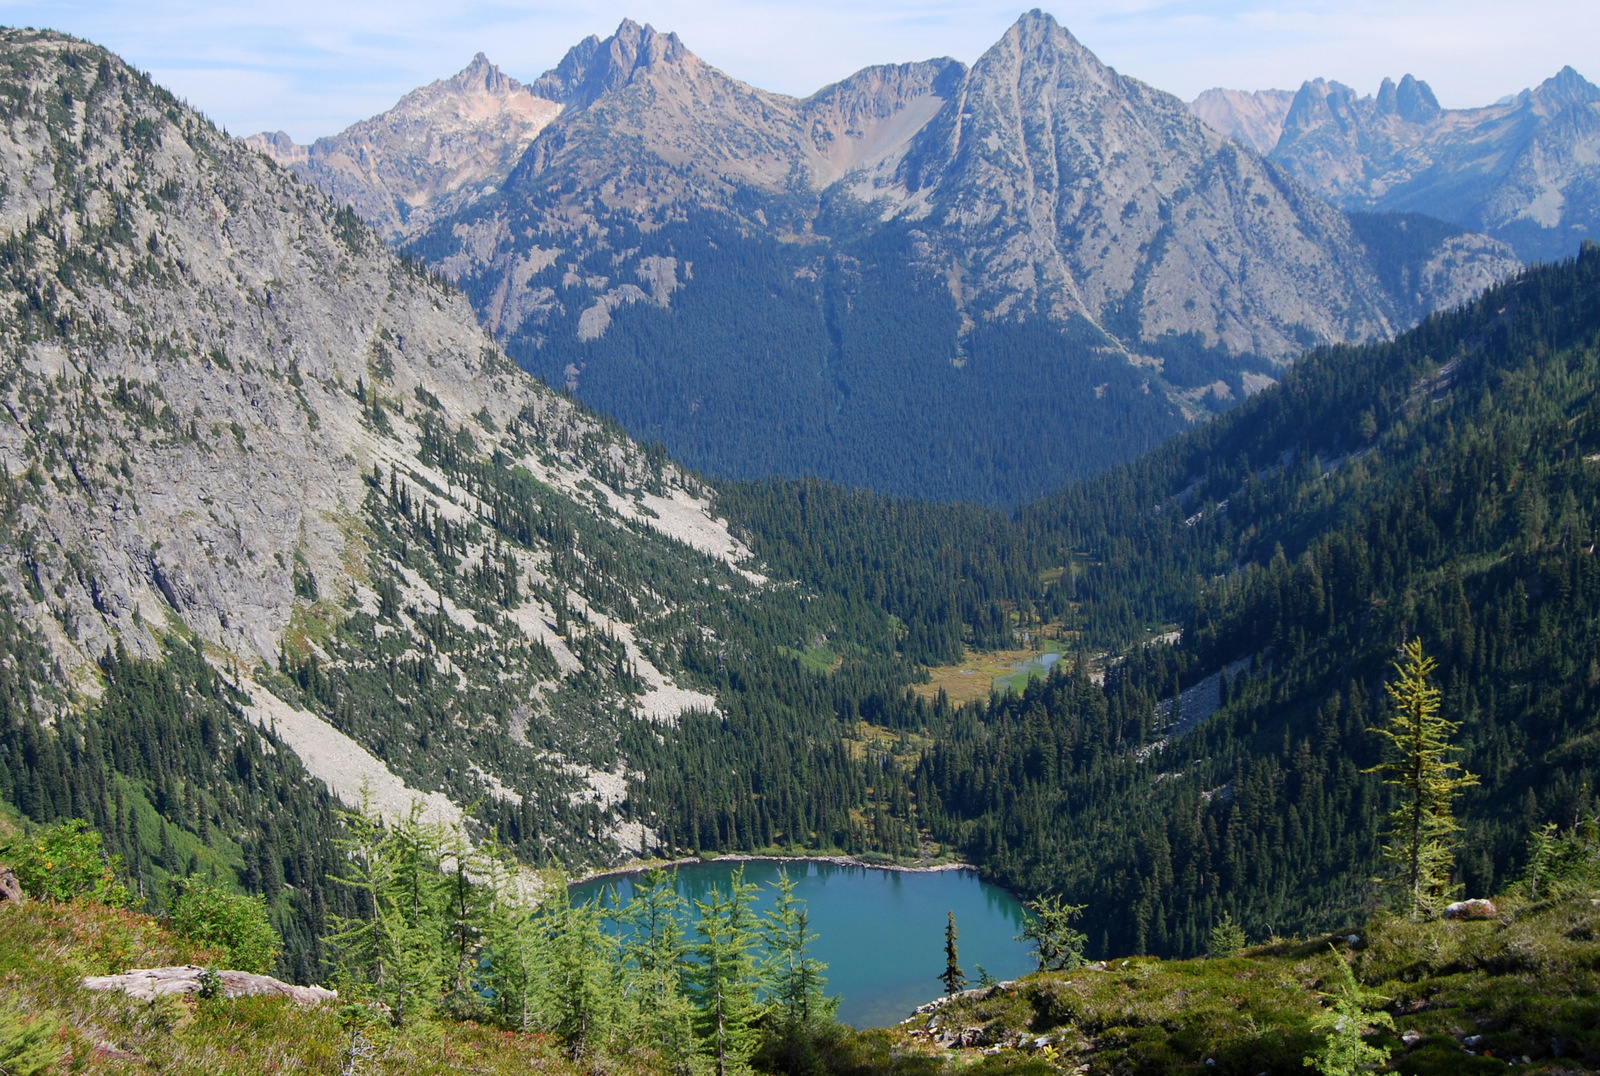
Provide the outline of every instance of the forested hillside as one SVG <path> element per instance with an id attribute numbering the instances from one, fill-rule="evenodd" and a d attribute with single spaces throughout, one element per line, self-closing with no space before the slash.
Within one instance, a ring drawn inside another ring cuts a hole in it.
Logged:
<path id="1" fill-rule="evenodd" d="M 1470 892 L 1491 891 L 1516 867 L 1531 826 L 1593 813 L 1600 720 L 1600 561 L 1600 400 L 1600 251 L 1589 247 L 1577 261 L 1532 271 L 1459 312 L 1435 317 L 1393 343 L 1313 352 L 1273 390 L 1135 462 L 1024 509 L 1013 533 L 996 539 L 996 520 L 857 498 L 858 523 L 810 529 L 794 555 L 824 585 L 870 589 L 908 622 L 907 640 L 961 627 L 969 641 L 984 638 L 991 604 L 1009 610 L 1013 625 L 1056 616 L 1087 645 L 1085 658 L 1025 692 L 964 709 L 906 701 L 885 720 L 932 745 L 875 780 L 876 794 L 902 803 L 926 829 L 1023 891 L 1055 890 L 1089 906 L 1084 923 L 1102 951 L 1194 952 L 1224 910 L 1256 934 L 1308 928 L 1377 901 L 1377 831 L 1389 797 L 1374 773 L 1388 664 L 1402 640 L 1417 636 L 1440 663 L 1445 712 L 1462 723 L 1462 762 L 1483 781 L 1464 796 L 1460 880 Z M 785 548 L 820 497 L 802 486 L 730 489 L 723 498 L 757 550 Z M 910 601 L 899 581 L 920 576 L 965 599 L 946 608 Z M 890 537 L 904 531 L 924 556 L 890 557 Z M 1176 646 L 1143 641 L 1171 627 L 1182 631 Z M 997 557 L 1036 573 L 999 571 Z"/>

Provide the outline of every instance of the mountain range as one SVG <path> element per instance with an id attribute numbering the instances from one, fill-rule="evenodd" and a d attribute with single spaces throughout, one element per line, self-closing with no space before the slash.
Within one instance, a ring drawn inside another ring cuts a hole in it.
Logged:
<path id="1" fill-rule="evenodd" d="M 1539 85 L 1483 108 L 1442 109 L 1428 84 L 1407 74 L 1398 84 L 1386 78 L 1375 96 L 1359 96 L 1350 87 L 1321 79 L 1305 82 L 1297 92 L 1210 90 L 1190 105 L 1194 113 L 1215 129 L 1255 148 L 1341 208 L 1354 212 L 1424 213 L 1507 242 L 1524 261 L 1549 260 L 1574 254 L 1584 240 L 1600 236 L 1600 89 L 1568 66 Z"/>
<path id="2" fill-rule="evenodd" d="M 969 68 L 951 59 L 869 68 L 800 100 L 737 82 L 694 56 L 677 37 L 626 21 L 607 40 L 588 39 L 529 87 L 518 87 L 481 62 L 308 151 L 259 136 L 254 143 L 359 212 L 461 286 L 512 358 L 696 467 L 731 477 L 807 473 L 906 495 L 1012 503 L 1116 462 L 1259 388 L 1309 345 L 1387 338 L 1431 311 L 1455 305 L 1518 265 L 1508 246 L 1458 228 L 1408 230 L 1388 218 L 1361 227 L 1259 155 L 1211 132 L 1179 100 L 1108 68 L 1048 15 L 1032 11 Z M 415 118 L 429 107 L 437 139 L 487 146 L 436 209 L 390 210 L 410 197 L 421 207 L 441 182 Z M 454 95 L 477 101 L 494 84 L 512 100 L 560 104 L 544 126 L 481 123 L 469 106 L 423 105 Z M 366 171 L 332 165 L 366 155 Z"/>

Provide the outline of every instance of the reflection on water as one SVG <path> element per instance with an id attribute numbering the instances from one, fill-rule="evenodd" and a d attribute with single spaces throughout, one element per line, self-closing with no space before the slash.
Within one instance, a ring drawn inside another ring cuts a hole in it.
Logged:
<path id="1" fill-rule="evenodd" d="M 998 979 L 1010 979 L 1034 969 L 1026 947 L 1014 938 L 1021 932 L 1023 913 L 1017 900 L 1003 889 L 981 882 L 975 874 L 963 871 L 911 873 L 806 861 L 782 863 L 758 861 L 739 864 L 717 862 L 684 866 L 676 871 L 678 891 L 691 900 L 705 898 L 713 884 L 725 890 L 734 871 L 743 865 L 746 881 L 761 885 L 758 912 L 771 907 L 771 884 L 784 869 L 797 884 L 796 895 L 807 903 L 813 929 L 819 936 L 814 955 L 826 962 L 829 992 L 842 997 L 838 1018 L 857 1027 L 886 1026 L 906 1017 L 914 1007 L 942 993 L 938 978 L 944 967 L 943 940 L 947 912 L 955 911 L 961 966 L 975 984 L 980 964 Z M 633 875 L 584 883 L 573 888 L 574 900 L 588 900 L 610 887 L 623 902 L 632 895 Z"/>

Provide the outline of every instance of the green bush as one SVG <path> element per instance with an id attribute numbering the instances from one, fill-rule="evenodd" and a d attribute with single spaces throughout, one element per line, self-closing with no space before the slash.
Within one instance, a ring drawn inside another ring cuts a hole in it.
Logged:
<path id="1" fill-rule="evenodd" d="M 58 1064 L 65 1050 L 55 1039 L 59 1025 L 55 1020 L 42 1016 L 29 1017 L 15 1010 L 0 1009 L 0 1072 L 10 1076 L 38 1076 Z"/>
<path id="2" fill-rule="evenodd" d="M 122 868 L 120 856 L 105 854 L 100 835 L 80 819 L 74 819 L 20 839 L 0 850 L 0 860 L 13 867 L 25 892 L 32 898 L 60 902 L 86 897 L 105 904 L 123 906 L 129 904 L 128 890 L 117 880 Z"/>
<path id="3" fill-rule="evenodd" d="M 282 947 L 281 939 L 269 922 L 264 897 L 236 894 L 213 880 L 194 878 L 183 881 L 171 904 L 170 915 L 173 929 L 184 936 L 224 950 L 228 968 L 263 974 L 270 971 Z"/>

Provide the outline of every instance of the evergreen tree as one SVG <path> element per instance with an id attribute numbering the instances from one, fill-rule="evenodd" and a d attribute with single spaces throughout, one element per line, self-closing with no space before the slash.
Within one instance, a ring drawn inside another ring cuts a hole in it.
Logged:
<path id="1" fill-rule="evenodd" d="M 685 902 L 676 889 L 674 876 L 654 869 L 644 876 L 642 886 L 635 886 L 633 897 L 616 915 L 616 921 L 627 930 L 623 953 L 630 994 L 637 1011 L 640 1028 L 675 1074 L 684 1076 L 692 1071 L 695 1050 L 692 1008 L 684 992 L 683 975 L 687 949 L 681 916 Z"/>
<path id="2" fill-rule="evenodd" d="M 1225 911 L 1212 927 L 1209 938 L 1208 955 L 1214 958 L 1221 958 L 1235 955 L 1240 950 L 1245 947 L 1247 940 L 1242 927 L 1234 921 L 1230 912 Z"/>
<path id="3" fill-rule="evenodd" d="M 396 1025 L 432 1011 L 441 1000 L 449 957 L 450 884 L 441 868 L 445 838 L 443 827 L 423 822 L 415 805 L 408 819 L 387 825 L 367 810 L 342 813 L 349 835 L 338 842 L 347 855 L 349 874 L 339 880 L 358 891 L 364 906 L 357 917 L 335 916 L 330 943 L 340 956 L 340 977 L 346 990 L 384 1003 Z"/>
<path id="4" fill-rule="evenodd" d="M 1082 964 L 1087 936 L 1071 924 L 1083 911 L 1085 906 L 1067 904 L 1057 895 L 1045 895 L 1034 901 L 1027 902 L 1025 906 L 1029 914 L 1023 932 L 1016 940 L 1027 941 L 1034 947 L 1039 971 L 1074 969 Z"/>
<path id="5" fill-rule="evenodd" d="M 622 1005 L 618 941 L 602 928 L 602 915 L 597 901 L 575 906 L 568 897 L 566 885 L 546 893 L 537 916 L 549 941 L 548 991 L 542 1005 L 546 1026 L 562 1040 L 572 1058 L 584 1058 L 605 1048 L 616 1028 Z"/>
<path id="6" fill-rule="evenodd" d="M 1365 1038 L 1379 1027 L 1394 1030 L 1393 1019 L 1380 1007 L 1388 1000 L 1362 988 L 1345 959 L 1335 950 L 1337 993 L 1331 994 L 1332 1004 L 1321 1011 L 1313 1021 L 1314 1028 L 1326 1033 L 1322 1049 L 1314 1056 L 1304 1057 L 1304 1065 L 1314 1067 L 1323 1076 L 1355 1076 L 1387 1062 L 1391 1050 L 1366 1043 Z"/>
<path id="7" fill-rule="evenodd" d="M 957 942 L 957 928 L 953 910 L 947 912 L 947 924 L 945 932 L 945 969 L 939 977 L 947 995 L 953 995 L 963 990 L 966 985 L 966 977 L 959 965 Z"/>
<path id="8" fill-rule="evenodd" d="M 695 1010 L 695 1027 L 703 1055 L 710 1061 L 714 1076 L 736 1076 L 746 1071 L 757 1041 L 754 1025 L 760 1011 L 755 991 L 756 967 L 753 949 L 758 934 L 751 902 L 757 886 L 743 881 L 742 869 L 732 877 L 726 896 L 719 887 L 713 887 L 707 900 L 694 902 L 700 916 L 695 925 L 697 940 L 690 949 L 694 961 L 685 973 Z"/>
<path id="9" fill-rule="evenodd" d="M 769 997 L 781 1022 L 791 1028 L 802 1028 L 814 1022 L 831 1019 L 839 999 L 826 997 L 824 972 L 828 966 L 810 955 L 810 947 L 818 937 L 809 930 L 809 915 L 804 903 L 795 896 L 796 884 L 785 871 L 781 871 L 773 884 L 778 893 L 773 908 L 767 912 L 760 931 L 767 951 L 763 969 Z"/>
<path id="10" fill-rule="evenodd" d="M 537 917 L 535 902 L 514 897 L 512 888 L 502 880 L 495 888 L 500 895 L 493 907 L 486 928 L 486 949 L 491 956 L 485 974 L 494 1002 L 495 1013 L 504 1025 L 524 1031 L 540 1028 L 541 999 L 547 994 L 548 937 Z M 566 892 L 566 880 L 557 870 L 543 874 L 540 891 L 557 894 Z M 496 863 L 496 869 L 503 871 L 504 863 Z"/>
<path id="11" fill-rule="evenodd" d="M 1451 803 L 1458 790 L 1477 784 L 1477 778 L 1446 757 L 1452 749 L 1448 740 L 1460 725 L 1439 714 L 1440 691 L 1429 682 L 1438 664 L 1424 652 L 1419 638 L 1405 644 L 1402 658 L 1392 663 L 1398 678 L 1385 686 L 1395 710 L 1386 727 L 1374 730 L 1386 740 L 1386 759 L 1372 771 L 1384 774 L 1384 783 L 1401 789 L 1402 803 L 1389 817 L 1384 856 L 1395 866 L 1390 881 L 1401 890 L 1408 913 L 1418 918 L 1437 914 L 1452 894 L 1453 838 L 1458 829 Z"/>

